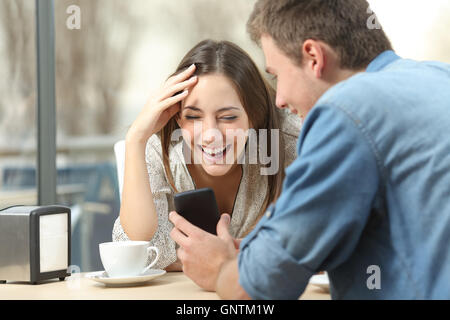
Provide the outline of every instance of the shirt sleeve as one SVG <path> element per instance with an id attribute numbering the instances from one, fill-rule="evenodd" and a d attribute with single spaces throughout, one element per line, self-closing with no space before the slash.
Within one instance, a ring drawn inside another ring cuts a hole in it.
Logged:
<path id="1" fill-rule="evenodd" d="M 173 228 L 173 224 L 168 220 L 169 206 L 169 200 L 172 199 L 172 192 L 166 178 L 162 161 L 162 157 L 159 151 L 157 136 L 153 135 L 148 142 L 146 150 L 146 161 L 148 174 L 149 176 L 151 189 L 156 211 L 158 216 L 158 227 L 152 239 L 150 239 L 150 246 L 156 246 L 159 250 L 159 259 L 153 268 L 163 269 L 175 262 L 177 258 L 176 253 L 176 243 L 170 237 L 170 232 Z M 127 241 L 129 239 L 120 222 L 120 216 L 115 221 L 113 228 L 112 237 L 113 241 Z M 154 258 L 154 254 L 152 251 L 148 258 L 149 264 Z"/>
<path id="2" fill-rule="evenodd" d="M 242 241 L 238 259 L 240 284 L 253 299 L 298 299 L 305 289 L 310 277 L 318 271 L 330 270 L 338 266 L 352 255 L 369 216 L 372 205 L 378 190 L 379 181 L 377 163 L 369 142 L 359 121 L 337 108 L 316 105 L 304 124 L 297 148 L 298 158 L 287 168 L 282 194 L 276 203 L 247 237 Z"/>

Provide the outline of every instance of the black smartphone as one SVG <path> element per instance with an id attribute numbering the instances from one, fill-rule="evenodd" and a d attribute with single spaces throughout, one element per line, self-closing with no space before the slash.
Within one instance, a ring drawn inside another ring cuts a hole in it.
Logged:
<path id="1" fill-rule="evenodd" d="M 174 201 L 176 212 L 185 218 L 191 223 L 204 230 L 215 235 L 216 235 L 216 228 L 217 224 L 220 219 L 220 215 L 217 204 L 214 192 L 211 188 L 202 188 L 204 189 L 193 190 L 176 194 L 174 197 Z"/>

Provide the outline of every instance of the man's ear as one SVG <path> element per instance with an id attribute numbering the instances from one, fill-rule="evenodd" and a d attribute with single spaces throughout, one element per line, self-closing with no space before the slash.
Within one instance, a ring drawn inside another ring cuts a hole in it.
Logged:
<path id="1" fill-rule="evenodd" d="M 324 68 L 326 63 L 326 58 L 324 49 L 318 41 L 309 39 L 303 43 L 302 50 L 303 63 L 307 65 L 308 70 L 310 70 L 316 78 L 321 78 L 323 73 Z"/>

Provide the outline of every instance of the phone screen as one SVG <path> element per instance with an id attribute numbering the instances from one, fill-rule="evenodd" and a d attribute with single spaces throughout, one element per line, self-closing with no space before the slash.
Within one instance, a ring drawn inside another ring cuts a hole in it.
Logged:
<path id="1" fill-rule="evenodd" d="M 174 197 L 175 208 L 177 212 L 191 223 L 204 230 L 212 234 L 216 234 L 216 227 L 219 220 L 220 216 L 214 192 L 211 188 L 205 188 L 203 189 L 199 189 L 176 194 Z"/>

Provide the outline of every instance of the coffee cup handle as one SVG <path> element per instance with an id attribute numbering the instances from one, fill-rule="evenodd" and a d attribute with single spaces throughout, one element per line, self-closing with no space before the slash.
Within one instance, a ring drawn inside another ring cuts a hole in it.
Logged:
<path id="1" fill-rule="evenodd" d="M 144 273 L 153 267 L 158 260 L 159 256 L 159 251 L 157 247 L 152 246 L 147 248 L 147 254 L 149 255 L 151 251 L 155 251 L 156 255 L 155 259 L 141 272 Z"/>

